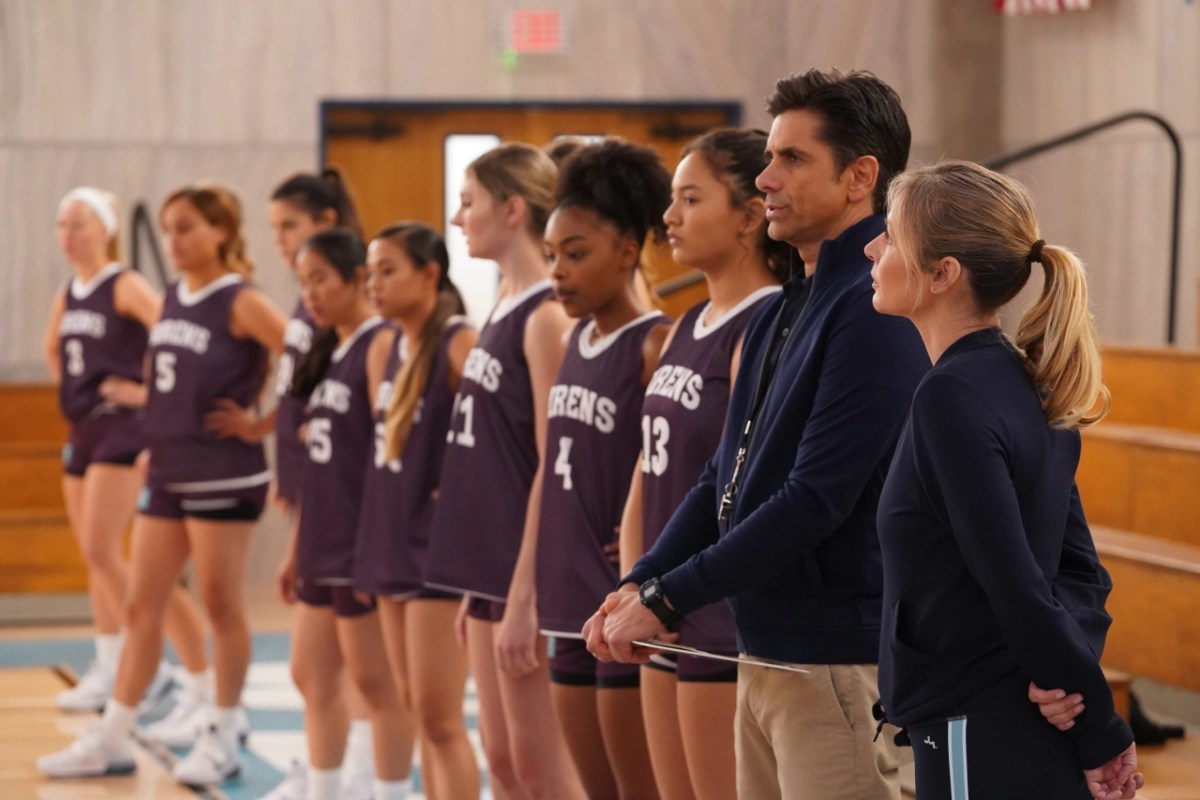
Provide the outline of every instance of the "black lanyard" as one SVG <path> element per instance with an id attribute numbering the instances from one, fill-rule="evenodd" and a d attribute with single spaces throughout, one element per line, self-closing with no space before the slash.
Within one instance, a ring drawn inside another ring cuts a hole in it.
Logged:
<path id="1" fill-rule="evenodd" d="M 777 367 L 790 336 L 793 332 L 811 293 L 812 277 L 792 278 L 793 285 L 789 286 L 773 323 L 769 347 L 760 366 L 754 394 L 747 417 L 742 428 L 732 473 L 721 498 L 718 511 L 718 523 L 724 533 L 728 528 L 738 493 L 742 470 L 751 444 L 755 421 L 761 410 L 777 371 Z"/>

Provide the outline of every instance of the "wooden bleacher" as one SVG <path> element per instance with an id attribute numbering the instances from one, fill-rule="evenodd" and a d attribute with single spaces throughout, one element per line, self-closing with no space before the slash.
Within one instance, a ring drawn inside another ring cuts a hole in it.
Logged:
<path id="1" fill-rule="evenodd" d="M 1200 692 L 1200 572 L 1200 350 L 1110 346 L 1104 351 L 1104 379 L 1114 397 L 1111 412 L 1101 423 L 1084 431 L 1081 461 L 1077 477 L 1086 512 L 1099 553 L 1115 584 L 1107 606 L 1114 619 L 1104 656 L 1106 667 L 1192 692 Z M 1200 797 L 1200 743 L 1194 737 L 1160 746 L 1138 748 L 1147 777 L 1147 788 L 1138 796 L 1152 800 L 1193 800 Z"/>
<path id="2" fill-rule="evenodd" d="M 61 490 L 61 450 L 68 430 L 59 413 L 55 389 L 49 385 L 0 385 L 0 594 L 62 593 L 85 592 L 87 587 L 85 568 L 67 521 Z"/>

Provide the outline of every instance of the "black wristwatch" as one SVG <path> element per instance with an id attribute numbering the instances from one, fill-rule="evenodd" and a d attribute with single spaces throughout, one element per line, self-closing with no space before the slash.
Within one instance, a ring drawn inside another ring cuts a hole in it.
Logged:
<path id="1" fill-rule="evenodd" d="M 657 617 L 669 631 L 676 631 L 683 617 L 667 605 L 662 587 L 659 578 L 654 577 L 642 584 L 639 589 L 639 597 L 642 604 L 654 613 Z"/>

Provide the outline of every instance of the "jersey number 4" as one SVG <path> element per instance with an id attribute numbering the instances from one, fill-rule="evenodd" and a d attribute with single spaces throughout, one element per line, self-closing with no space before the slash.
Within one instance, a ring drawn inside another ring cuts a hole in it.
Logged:
<path id="1" fill-rule="evenodd" d="M 554 466 L 554 473 L 562 477 L 563 489 L 569 491 L 573 489 L 572 470 L 572 466 L 570 462 L 570 453 L 573 443 L 572 438 L 563 436 L 559 440 L 559 451 Z"/>

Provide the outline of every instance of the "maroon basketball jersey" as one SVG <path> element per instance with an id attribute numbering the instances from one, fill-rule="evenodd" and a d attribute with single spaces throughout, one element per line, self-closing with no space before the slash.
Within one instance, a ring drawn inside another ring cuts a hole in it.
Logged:
<path id="1" fill-rule="evenodd" d="M 306 442 L 308 454 L 300 485 L 301 503 L 296 545 L 296 576 L 301 579 L 326 583 L 351 584 L 357 528 L 367 463 L 374 446 L 374 426 L 366 372 L 367 355 L 372 339 L 388 326 L 380 317 L 370 317 L 342 342 L 335 351 L 325 376 L 313 391 L 307 405 Z"/>
<path id="2" fill-rule="evenodd" d="M 779 291 L 778 287 L 766 287 L 750 294 L 710 326 L 703 322 L 710 303 L 696 305 L 683 316 L 646 389 L 641 415 L 644 548 L 648 552 L 684 496 L 696 485 L 705 464 L 716 450 L 722 434 L 730 392 L 730 367 L 734 352 L 749 321 L 764 299 Z M 723 602 L 704 607 L 688 615 L 680 631 L 682 642 L 696 647 L 732 649 L 735 645 L 735 631 L 731 609 Z"/>
<path id="3" fill-rule="evenodd" d="M 515 296 L 502 299 L 493 311 L 467 361 L 451 416 L 426 570 L 426 583 L 432 587 L 467 592 L 501 602 L 506 598 L 523 531 L 530 488 L 538 459 L 534 427 L 534 410 L 528 363 L 524 355 L 524 332 L 530 315 L 552 295 L 548 279 Z"/>
<path id="4" fill-rule="evenodd" d="M 375 447 L 367 469 L 357 541 L 355 564 L 355 586 L 375 594 L 390 596 L 412 595 L 423 588 L 429 540 L 454 398 L 448 386 L 450 367 L 448 350 L 450 341 L 467 324 L 464 318 L 456 317 L 448 321 L 442 333 L 424 390 L 416 411 L 412 427 L 399 458 L 386 459 L 385 416 L 391 397 L 394 379 L 407 352 L 406 341 L 398 336 L 385 371 L 385 379 L 378 388 L 375 403 Z"/>
<path id="5" fill-rule="evenodd" d="M 215 280 L 196 292 L 189 292 L 182 280 L 168 287 L 161 318 L 151 330 L 149 339 L 150 389 L 146 412 L 146 431 L 151 451 L 150 469 L 160 483 L 176 484 L 176 490 L 185 491 L 218 479 L 235 478 L 264 484 L 269 478 L 262 445 L 219 436 L 204 429 L 204 416 L 215 408 L 217 399 L 228 398 L 242 406 L 255 406 L 269 354 L 256 340 L 235 337 L 230 331 L 231 308 L 237 295 L 249 286 L 239 275 L 230 273 Z"/>
<path id="6" fill-rule="evenodd" d="M 276 435 L 276 492 L 279 497 L 293 504 L 298 500 L 300 480 L 304 465 L 307 460 L 307 452 L 298 432 L 304 421 L 304 402 L 289 393 L 295 366 L 311 348 L 314 332 L 314 323 L 303 302 L 298 301 L 295 310 L 286 327 L 284 352 L 279 358 L 276 375 L 276 392 L 278 401 L 275 431 Z"/>
<path id="7" fill-rule="evenodd" d="M 594 321 L 581 321 L 572 331 L 562 366 L 550 392 L 537 556 L 537 594 L 540 625 L 546 632 L 578 637 L 582 626 L 616 584 L 619 573 L 603 548 L 615 540 L 641 440 L 638 431 L 644 387 L 642 383 L 645 337 L 655 328 L 670 321 L 657 311 L 643 315 L 593 343 Z"/>
<path id="8" fill-rule="evenodd" d="M 65 417 L 73 423 L 98 414 L 117 410 L 100 396 L 99 385 L 110 375 L 142 383 L 148 333 L 140 321 L 119 314 L 115 308 L 115 285 L 125 268 L 115 262 L 108 265 L 85 284 L 77 278 L 70 281 L 64 291 L 64 312 L 58 328 L 61 377 L 59 389 L 60 406 Z"/>

